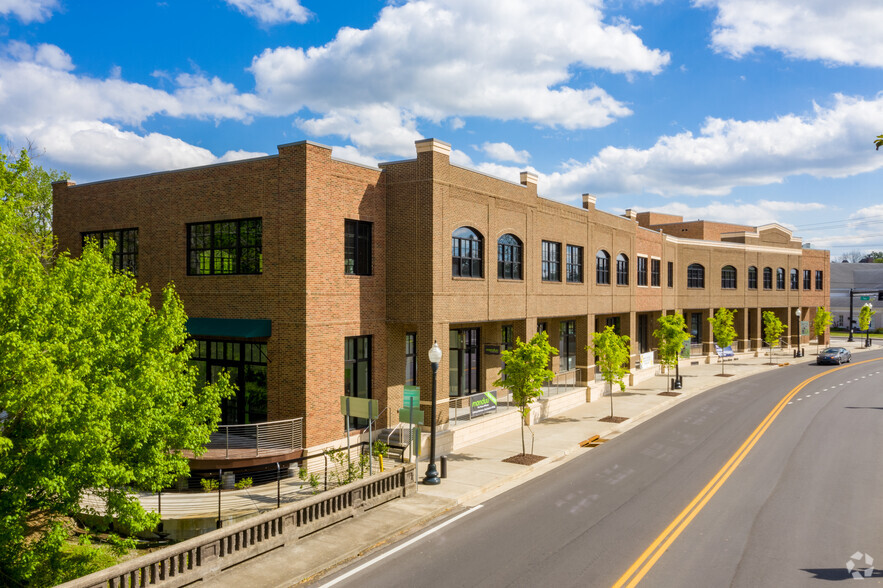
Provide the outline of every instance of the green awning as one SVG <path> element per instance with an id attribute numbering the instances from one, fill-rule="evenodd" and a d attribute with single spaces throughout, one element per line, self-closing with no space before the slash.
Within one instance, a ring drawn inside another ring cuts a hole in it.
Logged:
<path id="1" fill-rule="evenodd" d="M 197 337 L 223 337 L 246 338 L 262 338 L 269 337 L 271 333 L 271 321 L 260 319 L 227 319 L 190 317 L 187 321 L 186 327 L 190 335 Z"/>

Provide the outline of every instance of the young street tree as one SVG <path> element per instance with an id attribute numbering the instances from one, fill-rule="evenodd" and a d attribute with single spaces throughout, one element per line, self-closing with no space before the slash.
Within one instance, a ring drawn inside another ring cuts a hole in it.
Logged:
<path id="1" fill-rule="evenodd" d="M 872 317 L 877 313 L 872 308 L 870 304 L 866 304 L 862 306 L 859 315 L 859 331 L 866 331 L 866 345 L 870 346 L 870 339 L 869 332 Z"/>
<path id="2" fill-rule="evenodd" d="M 526 455 L 524 431 L 525 426 L 530 430 L 532 438 L 531 449 L 533 454 L 533 431 L 527 423 L 529 416 L 529 404 L 542 395 L 542 384 L 554 377 L 554 373 L 547 368 L 550 356 L 559 352 L 549 344 L 547 332 L 538 332 L 528 343 L 516 338 L 515 349 L 501 352 L 501 358 L 505 365 L 500 372 L 500 378 L 494 382 L 494 386 L 506 387 L 512 393 L 513 401 L 522 417 L 521 421 L 522 455 Z"/>
<path id="3" fill-rule="evenodd" d="M 625 391 L 624 376 L 630 373 L 629 366 L 630 352 L 629 345 L 630 337 L 617 335 L 612 326 L 607 326 L 603 332 L 593 334 L 592 343 L 585 348 L 594 354 L 596 367 L 601 373 L 607 385 L 610 394 L 611 410 L 610 419 L 614 419 L 613 394 L 613 383 L 619 384 L 621 391 Z"/>
<path id="4" fill-rule="evenodd" d="M 722 307 L 712 316 L 708 319 L 712 324 L 712 329 L 716 344 L 722 349 L 731 346 L 737 335 L 737 333 L 733 325 L 735 312 Z M 722 369 L 721 374 L 724 375 L 724 362 L 721 357 L 720 361 Z"/>
<path id="5" fill-rule="evenodd" d="M 660 316 L 657 320 L 659 328 L 652 333 L 658 343 L 658 358 L 661 365 L 665 366 L 670 375 L 672 367 L 676 369 L 683 344 L 691 337 L 686 331 L 686 325 L 683 314 L 675 314 Z M 666 378 L 667 382 L 667 391 L 670 391 L 670 378 Z"/>
<path id="6" fill-rule="evenodd" d="M 89 243 L 79 260 L 63 254 L 52 264 L 44 266 L 41 245 L 31 240 L 31 227 L 6 200 L 0 204 L 0 414 L 0 576 L 16 583 L 53 584 L 68 580 L 71 572 L 64 559 L 65 517 L 81 512 L 81 501 L 88 492 L 106 501 L 106 513 L 132 532 L 153 528 L 158 521 L 156 515 L 147 514 L 129 490 L 158 491 L 189 471 L 186 451 L 201 454 L 220 417 L 220 400 L 232 391 L 228 379 L 197 389 L 196 369 L 188 362 L 195 345 L 187 340 L 184 307 L 171 285 L 164 290 L 160 309 L 150 306 L 150 291 L 138 287 L 132 275 L 113 271 L 109 251 L 102 253 Z"/>
<path id="7" fill-rule="evenodd" d="M 833 322 L 833 315 L 823 307 L 819 306 L 817 309 L 814 321 L 813 322 L 813 329 L 817 339 L 817 355 L 820 347 L 820 341 L 828 328 Z"/>
<path id="8" fill-rule="evenodd" d="M 766 342 L 770 349 L 769 353 L 770 359 L 770 364 L 772 364 L 772 349 L 780 340 L 781 335 L 784 331 L 785 327 L 775 314 L 773 311 L 763 311 L 764 335 L 764 342 Z"/>

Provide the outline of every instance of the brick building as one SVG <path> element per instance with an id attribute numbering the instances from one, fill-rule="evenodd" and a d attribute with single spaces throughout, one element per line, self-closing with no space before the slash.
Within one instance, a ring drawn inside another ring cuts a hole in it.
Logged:
<path id="1" fill-rule="evenodd" d="M 797 344 L 797 308 L 808 321 L 829 299 L 829 252 L 802 248 L 801 241 L 780 225 L 751 227 L 629 211 L 621 217 L 595 209 L 595 198 L 585 194 L 582 209 L 538 197 L 536 176 L 522 172 L 519 185 L 450 164 L 450 145 L 432 139 L 417 141 L 417 158 L 369 167 L 333 159 L 329 148 L 308 141 L 280 146 L 276 156 L 79 185 L 65 181 L 54 185 L 54 229 L 60 248 L 78 256 L 85 236 L 118 242 L 115 264 L 132 268 L 158 301 L 160 287 L 173 281 L 191 318 L 189 328 L 199 343 L 196 361 L 207 379 L 221 369 L 230 369 L 241 390 L 224 408 L 224 423 L 258 422 L 304 417 L 304 447 L 315 448 L 344 438 L 338 400 L 341 394 L 379 399 L 382 427 L 395 423 L 406 383 L 421 387 L 421 404 L 429 404 L 432 376 L 425 353 L 436 340 L 445 352 L 438 373 L 439 404 L 491 388 L 501 366 L 499 355 L 485 354 L 486 346 L 505 346 L 545 329 L 560 353 L 551 360 L 554 372 L 578 370 L 583 381 L 593 380 L 594 359 L 585 349 L 591 333 L 609 324 L 632 337 L 634 355 L 653 350 L 656 319 L 664 313 L 683 312 L 692 335 L 693 353 L 709 354 L 713 335 L 707 319 L 720 306 L 737 309 L 738 351 L 761 348 L 762 310 L 773 310 L 788 327 L 787 336 Z"/>

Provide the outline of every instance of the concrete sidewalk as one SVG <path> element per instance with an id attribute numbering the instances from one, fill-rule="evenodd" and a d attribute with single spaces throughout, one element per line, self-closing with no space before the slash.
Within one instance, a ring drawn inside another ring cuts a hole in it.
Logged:
<path id="1" fill-rule="evenodd" d="M 580 447 L 579 443 L 597 434 L 606 439 L 619 435 L 673 406 L 707 390 L 738 379 L 778 368 L 779 364 L 811 363 L 815 361 L 815 348 L 810 345 L 804 358 L 794 359 L 789 351 L 775 351 L 771 366 L 768 357 L 740 357 L 725 363 L 725 373 L 731 377 L 721 377 L 721 366 L 717 363 L 682 366 L 680 372 L 684 379 L 682 394 L 675 397 L 658 395 L 666 390 L 666 377 L 656 376 L 613 396 L 615 415 L 629 419 L 616 425 L 600 420 L 610 415 L 609 396 L 533 425 L 535 440 L 534 454 L 544 456 L 543 460 L 531 466 L 506 463 L 501 460 L 521 453 L 521 432 L 517 430 L 475 444 L 447 456 L 448 464 L 447 478 L 436 486 L 419 485 L 417 496 L 394 501 L 281 549 L 268 553 L 223 572 L 211 580 L 213 586 L 291 586 L 320 575 L 347 561 L 391 542 L 453 509 L 475 505 L 528 480 L 544 474 L 573 458 L 593 449 Z M 849 348 L 858 360 L 864 349 L 850 343 Z M 422 477 L 427 463 L 422 459 L 418 474 Z"/>

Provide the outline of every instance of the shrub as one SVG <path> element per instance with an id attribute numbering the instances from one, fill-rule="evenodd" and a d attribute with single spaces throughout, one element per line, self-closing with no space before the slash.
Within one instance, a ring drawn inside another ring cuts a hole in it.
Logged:
<path id="1" fill-rule="evenodd" d="M 210 493 L 217 490 L 220 486 L 219 481 L 213 478 L 202 478 L 200 483 L 205 493 Z"/>
<path id="2" fill-rule="evenodd" d="M 241 479 L 234 484 L 235 488 L 239 490 L 250 488 L 253 484 L 253 480 L 251 477 L 247 477 Z"/>

